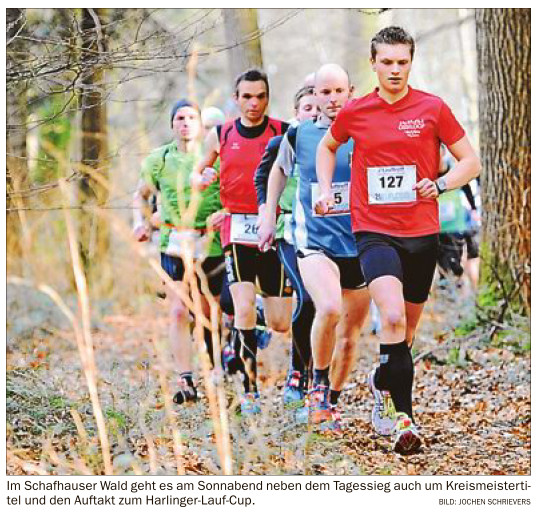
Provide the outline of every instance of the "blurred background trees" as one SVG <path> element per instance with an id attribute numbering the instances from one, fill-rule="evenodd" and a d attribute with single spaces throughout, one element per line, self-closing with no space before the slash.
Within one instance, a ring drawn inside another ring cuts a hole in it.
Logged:
<path id="1" fill-rule="evenodd" d="M 479 81 L 479 105 L 481 136 L 480 152 L 483 164 L 482 181 L 483 226 L 483 278 L 503 298 L 504 310 L 512 304 L 529 315 L 531 306 L 531 12 L 527 9 L 477 9 L 476 14 Z"/>
<path id="2" fill-rule="evenodd" d="M 503 287 L 512 291 L 512 300 L 525 309 L 530 305 L 529 271 L 530 229 L 530 10 L 415 9 L 312 9 L 10 9 L 6 10 L 7 73 L 7 243 L 8 273 L 51 282 L 62 293 L 73 289 L 62 207 L 66 202 L 77 221 L 80 252 L 94 297 L 109 298 L 121 307 L 140 300 L 145 277 L 129 243 L 130 201 L 137 181 L 140 162 L 150 149 L 170 140 L 169 107 L 178 97 L 191 96 L 203 106 L 214 104 L 233 116 L 232 88 L 235 75 L 248 65 L 264 66 L 271 83 L 270 114 L 286 119 L 292 116 L 292 98 L 306 75 L 325 62 L 339 62 L 348 68 L 358 96 L 369 92 L 376 81 L 368 63 L 370 38 L 379 28 L 392 24 L 402 25 L 414 35 L 418 44 L 411 84 L 443 97 L 463 124 L 484 162 L 483 187 L 486 256 L 507 282 Z M 57 184 L 60 177 L 68 181 L 69 198 L 62 198 Z M 500 281 L 484 268 L 483 276 L 494 284 Z M 112 221 L 124 223 L 124 233 L 112 228 Z"/>
<path id="3" fill-rule="evenodd" d="M 229 81 L 233 82 L 238 75 L 244 70 L 250 67 L 254 67 L 263 68 L 263 63 L 260 34 L 258 26 L 258 22 L 257 9 L 222 9 L 226 41 L 228 46 L 230 47 L 227 53 L 229 62 Z"/>

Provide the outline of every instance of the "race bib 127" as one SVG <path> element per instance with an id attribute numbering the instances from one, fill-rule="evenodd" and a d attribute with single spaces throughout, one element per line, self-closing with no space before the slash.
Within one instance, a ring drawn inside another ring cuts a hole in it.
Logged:
<path id="1" fill-rule="evenodd" d="M 416 191 L 412 189 L 417 180 L 416 165 L 399 165 L 395 166 L 367 167 L 368 189 L 368 194 L 369 204 L 389 204 L 410 202 L 417 201 Z"/>

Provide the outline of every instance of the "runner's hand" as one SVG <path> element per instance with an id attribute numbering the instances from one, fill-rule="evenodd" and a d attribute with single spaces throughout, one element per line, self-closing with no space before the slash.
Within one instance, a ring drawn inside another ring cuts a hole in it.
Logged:
<path id="1" fill-rule="evenodd" d="M 218 172 L 214 168 L 208 167 L 203 170 L 202 174 L 192 173 L 191 176 L 191 186 L 200 190 L 204 190 L 212 183 L 217 180 Z"/>
<path id="2" fill-rule="evenodd" d="M 320 215 L 324 215 L 328 214 L 333 207 L 334 203 L 333 195 L 327 194 L 322 193 L 316 201 L 314 206 L 316 214 Z"/>
<path id="3" fill-rule="evenodd" d="M 223 223 L 226 215 L 226 211 L 219 211 L 212 214 L 208 217 L 206 222 L 208 227 L 215 231 L 219 229 Z"/>
<path id="4" fill-rule="evenodd" d="M 149 240 L 150 236 L 150 230 L 148 226 L 144 225 L 139 225 L 133 229 L 133 232 L 135 237 L 138 242 L 143 242 Z"/>
<path id="5" fill-rule="evenodd" d="M 268 251 L 275 238 L 275 221 L 270 219 L 265 215 L 258 227 L 258 246 L 260 251 L 264 252 Z"/>
<path id="6" fill-rule="evenodd" d="M 201 185 L 203 189 L 207 188 L 208 186 L 217 180 L 218 174 L 217 170 L 211 167 L 206 167 L 203 171 L 201 175 L 202 180 L 201 181 Z"/>
<path id="7" fill-rule="evenodd" d="M 435 198 L 439 197 L 437 188 L 435 182 L 429 179 L 425 178 L 420 181 L 414 185 L 412 189 L 417 190 L 420 196 L 424 198 Z"/>

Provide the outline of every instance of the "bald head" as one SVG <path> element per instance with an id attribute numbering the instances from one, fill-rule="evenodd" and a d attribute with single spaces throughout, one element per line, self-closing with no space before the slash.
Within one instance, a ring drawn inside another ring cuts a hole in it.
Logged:
<path id="1" fill-rule="evenodd" d="M 331 120 L 335 119 L 338 113 L 351 96 L 353 91 L 353 87 L 350 83 L 349 76 L 346 70 L 338 64 L 325 64 L 316 71 L 315 78 L 315 94 L 321 113 Z"/>
<path id="2" fill-rule="evenodd" d="M 309 87 L 314 88 L 315 82 L 315 72 L 312 72 L 305 76 L 303 84 L 303 87 Z"/>
<path id="3" fill-rule="evenodd" d="M 350 80 L 348 72 L 341 66 L 337 64 L 332 63 L 322 65 L 315 73 L 314 76 L 314 83 L 317 88 L 320 83 L 328 80 L 335 81 L 345 81 L 347 86 L 350 86 Z"/>

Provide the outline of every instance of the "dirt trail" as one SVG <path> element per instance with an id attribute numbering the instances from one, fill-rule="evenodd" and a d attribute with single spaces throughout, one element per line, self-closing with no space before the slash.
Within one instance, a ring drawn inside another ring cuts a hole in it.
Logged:
<path id="1" fill-rule="evenodd" d="M 248 474 L 525 474 L 530 472 L 531 445 L 530 354 L 490 348 L 478 340 L 461 340 L 460 351 L 437 344 L 451 317 L 455 325 L 459 316 L 469 311 L 469 303 L 439 296 L 428 308 L 416 342 L 416 354 L 435 349 L 417 362 L 415 384 L 416 415 L 425 443 L 422 453 L 408 457 L 397 456 L 389 450 L 390 439 L 374 436 L 369 421 L 372 400 L 365 384 L 366 375 L 377 360 L 377 338 L 366 331 L 362 336 L 360 357 L 341 400 L 345 429 L 342 434 L 320 434 L 297 422 L 281 407 L 282 387 L 288 363 L 288 343 L 275 341 L 261 353 L 260 373 L 263 414 L 255 420 L 243 421 L 234 415 L 233 385 L 229 384 L 231 431 L 235 473 Z M 92 412 L 71 332 L 57 332 L 48 337 L 8 354 L 8 447 L 16 456 L 8 462 L 8 473 L 23 473 L 22 461 L 48 464 L 51 473 L 75 473 L 74 455 L 100 469 Z M 99 389 L 102 406 L 109 423 L 115 470 L 122 473 L 135 464 L 145 473 L 175 473 L 172 444 L 159 387 L 159 371 L 163 367 L 155 351 L 166 343 L 166 312 L 161 302 L 155 301 L 137 316 L 110 316 L 103 320 L 106 328 L 95 332 L 94 339 L 100 377 Z M 192 407 L 175 409 L 175 413 L 185 450 L 188 473 L 219 473 L 220 469 L 205 399 Z M 81 445 L 70 410 L 78 411 L 89 435 L 87 446 Z M 43 449 L 43 441 L 50 441 L 54 451 Z"/>

